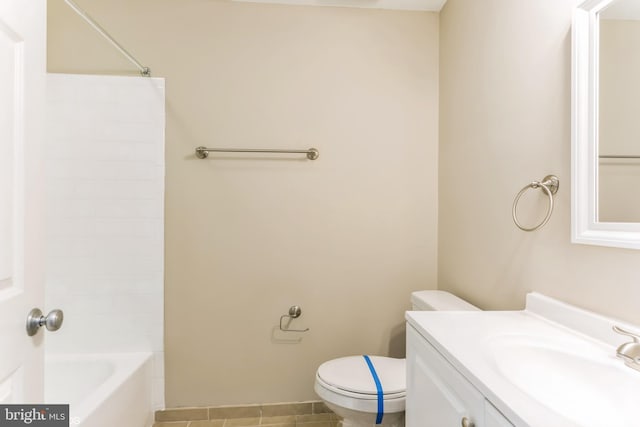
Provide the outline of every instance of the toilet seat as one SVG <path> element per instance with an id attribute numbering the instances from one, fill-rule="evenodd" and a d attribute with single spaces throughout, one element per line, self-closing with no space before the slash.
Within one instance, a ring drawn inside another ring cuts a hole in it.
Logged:
<path id="1" fill-rule="evenodd" d="M 369 394 L 373 398 L 377 398 L 377 389 L 369 368 L 363 356 L 351 356 L 331 360 L 324 363 L 317 369 L 317 376 L 323 383 L 334 388 L 359 395 L 366 399 Z M 406 360 L 377 356 L 368 356 L 374 366 L 381 383 L 384 395 L 389 396 L 406 393 Z"/>
<path id="2" fill-rule="evenodd" d="M 374 380 L 363 356 L 352 356 L 331 360 L 324 363 L 318 368 L 316 375 L 315 390 L 326 402 L 333 403 L 346 408 L 371 413 L 376 413 L 378 409 L 377 403 L 378 395 Z M 376 356 L 370 356 L 382 385 L 385 412 L 403 412 L 405 407 L 406 385 L 406 359 L 398 359 Z"/>
<path id="3" fill-rule="evenodd" d="M 363 393 L 359 393 L 346 390 L 328 384 L 316 375 L 316 383 L 320 386 L 334 393 L 347 397 L 360 400 L 368 400 L 377 401 L 377 394 Z M 384 393 L 383 396 L 385 401 L 395 399 L 405 398 L 407 392 L 403 391 L 404 392 L 392 393 Z"/>

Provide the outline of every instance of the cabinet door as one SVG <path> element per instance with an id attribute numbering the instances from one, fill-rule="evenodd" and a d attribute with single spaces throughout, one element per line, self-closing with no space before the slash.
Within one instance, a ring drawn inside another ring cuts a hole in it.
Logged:
<path id="1" fill-rule="evenodd" d="M 407 331 L 407 386 L 406 423 L 407 427 L 455 427 L 460 426 L 466 417 L 468 426 L 484 427 L 484 396 L 474 387 L 448 362 L 412 327 L 408 324 Z"/>
<path id="2" fill-rule="evenodd" d="M 485 420 L 486 424 L 485 427 L 513 427 L 513 424 L 487 400 L 485 400 Z"/>

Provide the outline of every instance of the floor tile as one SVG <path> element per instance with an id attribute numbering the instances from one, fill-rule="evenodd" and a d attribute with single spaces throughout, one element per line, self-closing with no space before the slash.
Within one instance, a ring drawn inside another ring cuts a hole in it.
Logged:
<path id="1" fill-rule="evenodd" d="M 325 421 L 313 421 L 315 422 L 302 423 L 298 422 L 296 423 L 296 427 L 333 427 L 335 424 L 335 422 Z"/>
<path id="2" fill-rule="evenodd" d="M 188 427 L 188 421 L 181 421 L 177 422 L 155 422 L 152 427 Z"/>
<path id="3" fill-rule="evenodd" d="M 260 417 L 252 417 L 250 418 L 229 418 L 225 420 L 224 427 L 247 427 L 251 426 L 251 427 L 260 425 Z"/>
<path id="4" fill-rule="evenodd" d="M 324 413 L 320 414 L 316 414 L 300 415 L 296 416 L 296 421 L 299 425 L 301 423 L 322 422 L 328 422 L 334 420 L 334 417 L 332 413 Z"/>
<path id="5" fill-rule="evenodd" d="M 188 427 L 222 427 L 224 426 L 225 420 L 209 420 L 205 421 L 191 421 Z"/>
<path id="6" fill-rule="evenodd" d="M 260 426 L 267 426 L 285 424 L 291 424 L 295 425 L 296 421 L 296 415 L 287 415 L 285 416 L 263 417 L 262 416 Z"/>

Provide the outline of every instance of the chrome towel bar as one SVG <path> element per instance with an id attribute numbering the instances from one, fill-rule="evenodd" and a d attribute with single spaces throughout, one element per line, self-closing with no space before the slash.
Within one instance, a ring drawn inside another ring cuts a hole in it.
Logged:
<path id="1" fill-rule="evenodd" d="M 640 156 L 638 155 L 600 155 L 599 158 L 602 159 L 640 159 Z"/>
<path id="2" fill-rule="evenodd" d="M 554 200 L 553 196 L 557 193 L 559 186 L 559 179 L 553 175 L 546 175 L 542 181 L 543 182 L 534 181 L 523 188 L 517 195 L 514 200 L 512 208 L 512 218 L 517 227 L 524 231 L 529 232 L 534 231 L 544 226 L 550 220 L 554 205 Z M 545 192 L 549 199 L 547 213 L 541 223 L 533 227 L 529 228 L 522 226 L 519 222 L 517 216 L 517 205 L 522 195 L 529 189 L 536 189 L 540 188 Z"/>
<path id="3" fill-rule="evenodd" d="M 274 153 L 297 154 L 306 154 L 306 157 L 310 160 L 316 160 L 319 156 L 319 151 L 313 147 L 306 150 L 297 150 L 275 149 L 251 149 L 229 148 L 209 148 L 200 146 L 196 148 L 195 151 L 196 156 L 200 159 L 204 159 L 208 157 L 210 152 L 219 152 L 242 153 Z"/>

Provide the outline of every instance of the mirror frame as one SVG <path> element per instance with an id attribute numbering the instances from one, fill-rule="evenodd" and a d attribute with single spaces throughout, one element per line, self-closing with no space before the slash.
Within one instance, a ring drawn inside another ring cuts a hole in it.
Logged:
<path id="1" fill-rule="evenodd" d="M 572 30 L 572 124 L 572 170 L 571 231 L 573 243 L 636 249 L 640 249 L 640 223 L 606 223 L 597 221 L 598 191 L 598 97 L 599 51 L 599 22 L 598 13 L 615 0 L 585 0 L 577 6 L 574 12 Z"/>

